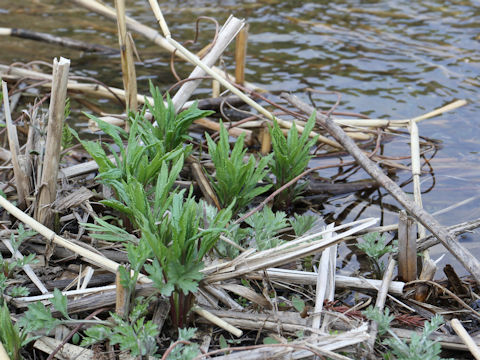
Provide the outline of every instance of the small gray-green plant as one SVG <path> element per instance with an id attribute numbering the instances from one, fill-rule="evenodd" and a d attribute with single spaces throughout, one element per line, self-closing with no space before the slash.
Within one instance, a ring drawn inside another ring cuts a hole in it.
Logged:
<path id="1" fill-rule="evenodd" d="M 396 241 L 391 245 L 387 245 L 387 238 L 385 234 L 380 235 L 377 231 L 372 233 L 369 233 L 363 236 L 363 242 L 359 242 L 355 245 L 366 254 L 368 259 L 372 266 L 375 276 L 379 279 L 381 279 L 385 270 L 385 263 L 381 261 L 381 257 L 386 254 L 395 252 L 397 248 Z"/>
<path id="2" fill-rule="evenodd" d="M 10 278 L 14 277 L 14 274 L 18 271 L 25 265 L 35 263 L 35 254 L 30 254 L 20 259 L 15 257 L 8 259 L 4 259 L 0 252 L 0 306 L 3 305 L 4 299 L 4 294 L 12 296 L 24 296 L 28 295 L 28 291 L 25 287 L 17 286 L 10 287 L 7 292 L 8 283 Z M 29 231 L 25 230 L 22 224 L 20 224 L 17 231 L 17 237 L 11 232 L 10 239 L 10 243 L 14 252 L 17 252 L 23 241 L 37 233 L 34 231 Z"/>
<path id="3" fill-rule="evenodd" d="M 278 246 L 283 242 L 278 236 L 278 232 L 288 226 L 286 213 L 282 211 L 273 212 L 267 205 L 262 210 L 248 217 L 245 221 L 251 227 L 249 230 L 250 235 L 255 241 L 256 248 L 259 250 L 263 250 Z"/>
<path id="4" fill-rule="evenodd" d="M 395 316 L 389 314 L 388 307 L 383 313 L 377 308 L 371 306 L 362 313 L 370 320 L 375 321 L 378 325 L 378 334 L 381 336 L 387 334 L 392 336 L 381 342 L 392 350 L 384 356 L 386 359 L 409 360 L 440 360 L 441 344 L 429 338 L 444 322 L 442 316 L 436 315 L 432 318 L 430 322 L 426 321 L 421 334 L 413 333 L 408 344 L 397 336 L 391 329 L 390 324 Z"/>
<path id="5" fill-rule="evenodd" d="M 143 357 L 155 354 L 158 348 L 156 338 L 159 334 L 158 326 L 150 320 L 146 321 L 145 315 L 147 314 L 148 302 L 141 298 L 137 298 L 134 306 L 125 319 L 114 313 L 110 313 L 111 319 L 104 324 L 99 324 L 88 328 L 85 332 L 85 336 L 81 343 L 81 346 L 88 346 L 108 339 L 111 345 L 119 345 L 121 351 L 129 351 L 132 356 L 138 356 Z"/>
<path id="6" fill-rule="evenodd" d="M 175 347 L 171 352 L 167 358 L 169 360 L 191 360 L 198 356 L 200 351 L 199 345 L 194 343 L 190 344 L 186 344 L 178 343 Z M 186 341 L 190 342 L 191 339 L 195 336 L 196 328 L 187 328 L 183 329 L 179 329 L 178 341 Z"/>
<path id="7" fill-rule="evenodd" d="M 301 236 L 311 229 L 317 219 L 318 218 L 312 215 L 304 214 L 302 215 L 294 214 L 294 219 L 289 220 L 292 227 L 296 236 Z"/>
<path id="8" fill-rule="evenodd" d="M 299 138 L 297 129 L 294 122 L 286 138 L 277 123 L 274 119 L 273 125 L 270 129 L 273 152 L 273 157 L 270 162 L 270 168 L 275 178 L 275 189 L 278 189 L 299 175 L 304 172 L 311 158 L 310 154 L 310 150 L 317 140 L 317 138 L 309 139 L 309 135 L 313 128 L 315 123 L 315 114 L 312 114 L 306 124 L 302 134 Z M 275 205 L 281 208 L 288 207 L 301 194 L 305 187 L 306 183 L 300 184 L 297 183 L 281 192 L 275 199 Z"/>
<path id="9" fill-rule="evenodd" d="M 258 183 L 264 179 L 267 173 L 267 165 L 271 159 L 271 155 L 262 158 L 257 162 L 251 154 L 247 162 L 243 161 L 247 150 L 244 146 L 244 134 L 237 139 L 232 151 L 230 152 L 229 138 L 228 133 L 222 123 L 220 125 L 220 139 L 216 144 L 207 133 L 206 135 L 209 152 L 216 169 L 215 177 L 210 177 L 214 189 L 222 206 L 227 207 L 235 201 L 234 210 L 234 214 L 242 210 L 257 196 L 267 191 L 272 185 L 258 186 Z"/>

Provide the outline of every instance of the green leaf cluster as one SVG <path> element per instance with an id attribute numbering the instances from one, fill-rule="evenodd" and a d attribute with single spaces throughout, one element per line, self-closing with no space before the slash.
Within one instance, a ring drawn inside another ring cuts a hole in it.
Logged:
<path id="1" fill-rule="evenodd" d="M 397 251 L 396 241 L 391 245 L 387 245 L 388 240 L 385 234 L 380 235 L 377 231 L 372 233 L 369 233 L 363 236 L 363 242 L 357 242 L 356 246 L 366 254 L 373 268 L 375 274 L 377 278 L 381 279 L 385 270 L 385 264 L 380 260 L 383 255 Z"/>
<path id="2" fill-rule="evenodd" d="M 169 360 L 191 360 L 198 356 L 200 351 L 198 344 L 188 344 L 188 345 L 180 343 L 173 349 L 167 358 Z M 189 341 L 195 336 L 196 328 L 187 328 L 183 329 L 179 329 L 179 333 L 178 340 L 181 341 Z"/>
<path id="3" fill-rule="evenodd" d="M 271 158 L 271 155 L 261 158 L 257 163 L 252 154 L 245 163 L 244 158 L 247 150 L 244 146 L 244 133 L 238 138 L 231 152 L 230 149 L 228 132 L 221 122 L 220 127 L 220 139 L 216 144 L 207 133 L 206 135 L 209 152 L 216 169 L 215 177 L 210 176 L 212 184 L 222 206 L 227 207 L 235 201 L 234 214 L 242 210 L 257 196 L 267 191 L 272 185 L 262 186 L 258 186 L 258 183 L 262 181 L 267 174 L 267 166 Z"/>
<path id="4" fill-rule="evenodd" d="M 158 348 L 156 342 L 156 338 L 159 333 L 157 325 L 151 321 L 146 321 L 145 316 L 147 312 L 148 303 L 143 301 L 140 297 L 129 315 L 127 320 L 123 319 L 115 313 L 110 313 L 111 317 L 111 324 L 107 325 L 96 325 L 91 327 L 85 331 L 85 336 L 80 346 L 89 346 L 98 342 L 108 339 L 111 345 L 119 345 L 121 351 L 130 351 L 131 356 L 143 356 L 154 355 Z"/>
<path id="5" fill-rule="evenodd" d="M 294 214 L 294 219 L 290 219 L 290 223 L 293 229 L 296 236 L 301 236 L 303 235 L 312 228 L 314 224 L 317 219 L 318 218 L 312 215 L 304 214 L 302 215 Z"/>
<path id="6" fill-rule="evenodd" d="M 309 135 L 313 128 L 315 123 L 315 114 L 312 114 L 306 124 L 302 134 L 299 138 L 295 123 L 293 123 L 286 138 L 275 120 L 273 122 L 273 127 L 269 127 L 272 141 L 273 156 L 270 162 L 270 168 L 276 179 L 274 188 L 278 189 L 299 175 L 304 172 L 311 158 L 310 154 L 310 149 L 316 142 L 318 137 L 309 140 Z M 283 191 L 275 198 L 275 205 L 278 207 L 287 207 L 299 196 L 304 189 L 305 184 L 291 186 Z"/>
<path id="7" fill-rule="evenodd" d="M 150 81 L 150 90 L 153 100 L 153 105 L 146 101 L 149 111 L 153 116 L 157 126 L 153 126 L 148 122 L 141 122 L 146 132 L 143 137 L 151 136 L 162 141 L 167 152 L 175 149 L 186 141 L 191 140 L 191 137 L 188 136 L 188 130 L 193 121 L 210 115 L 214 113 L 213 111 L 200 110 L 197 106 L 197 102 L 185 110 L 177 114 L 174 106 L 168 94 L 167 95 L 166 106 L 158 87 L 155 87 Z"/>
<path id="8" fill-rule="evenodd" d="M 252 227 L 249 230 L 250 236 L 255 239 L 255 243 L 258 250 L 263 250 L 275 247 L 279 245 L 283 242 L 278 236 L 279 231 L 287 227 L 288 223 L 286 213 L 282 211 L 273 212 L 267 205 L 261 211 L 254 214 L 245 220 L 246 223 Z"/>

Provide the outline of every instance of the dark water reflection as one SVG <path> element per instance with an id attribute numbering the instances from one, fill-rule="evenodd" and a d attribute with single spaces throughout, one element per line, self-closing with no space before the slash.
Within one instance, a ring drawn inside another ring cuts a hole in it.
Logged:
<path id="1" fill-rule="evenodd" d="M 430 162 L 434 174 L 422 175 L 422 183 L 424 207 L 432 213 L 465 199 L 480 196 L 480 94 L 480 26 L 478 1 L 286 1 L 269 0 L 259 1 L 220 1 L 192 0 L 187 1 L 170 1 L 165 6 L 165 15 L 175 37 L 182 40 L 193 38 L 193 22 L 198 15 L 213 16 L 222 23 L 230 13 L 247 19 L 250 26 L 247 79 L 275 93 L 285 90 L 298 93 L 306 100 L 310 100 L 302 91 L 308 87 L 323 90 L 334 90 L 342 93 L 341 110 L 359 112 L 376 118 L 397 119 L 417 116 L 458 99 L 467 99 L 470 105 L 419 124 L 420 134 L 442 141 L 442 148 Z M 21 27 L 108 45 L 116 46 L 116 25 L 96 15 L 77 8 L 67 1 L 0 1 L 1 26 Z M 71 57 L 73 70 L 79 75 L 93 76 L 114 86 L 121 86 L 119 57 L 93 55 L 24 40 L 2 38 L 0 42 L 0 63 L 40 59 L 51 62 L 53 56 Z M 327 221 L 343 221 L 369 216 L 381 217 L 383 225 L 396 222 L 396 202 L 381 189 L 368 193 L 359 193 L 333 198 L 321 204 L 321 213 Z M 144 62 L 138 65 L 139 87 L 145 91 L 148 78 L 167 88 L 174 80 L 168 69 L 168 56 L 139 36 L 135 36 L 137 46 Z M 443 224 L 450 225 L 480 217 L 480 201 L 477 199 L 437 217 Z M 149 25 L 156 26 L 146 1 L 137 1 L 129 6 L 130 15 Z M 401 156 L 409 154 L 408 137 L 397 137 L 384 147 L 384 155 Z M 323 171 L 320 175 L 326 177 L 336 175 L 340 179 L 357 180 L 368 176 L 358 169 L 341 176 L 336 170 Z M 336 99 L 316 94 L 311 96 L 319 108 L 328 109 Z M 400 171 L 395 174 L 399 183 L 407 183 L 411 176 L 407 171 Z M 478 233 L 468 236 L 468 245 L 473 249 L 479 245 Z M 204 41 L 211 39 L 213 26 L 205 24 Z M 231 51 L 224 56 L 227 67 L 232 68 Z M 178 70 L 184 75 L 188 74 L 188 69 L 179 65 Z M 409 182 L 403 189 L 413 191 Z"/>

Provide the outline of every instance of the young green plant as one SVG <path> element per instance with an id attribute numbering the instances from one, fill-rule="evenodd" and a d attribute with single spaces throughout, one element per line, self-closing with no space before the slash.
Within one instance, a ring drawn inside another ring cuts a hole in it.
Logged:
<path id="1" fill-rule="evenodd" d="M 294 121 L 286 137 L 284 135 L 275 119 L 273 125 L 270 129 L 273 151 L 273 156 L 270 162 L 270 168 L 275 178 L 274 189 L 278 189 L 305 171 L 311 158 L 310 150 L 316 142 L 318 137 L 309 139 L 309 135 L 313 128 L 315 123 L 315 113 L 308 120 L 300 138 Z M 303 191 L 306 185 L 305 181 L 303 184 L 296 184 L 284 190 L 275 198 L 274 203 L 277 208 L 288 208 Z"/>
<path id="2" fill-rule="evenodd" d="M 215 166 L 215 176 L 210 176 L 211 182 L 222 206 L 226 207 L 235 202 L 233 209 L 234 213 L 242 210 L 257 196 L 261 195 L 269 189 L 272 185 L 258 186 L 258 183 L 262 181 L 267 174 L 267 165 L 271 159 L 271 155 L 262 158 L 257 162 L 252 154 L 245 163 L 244 158 L 247 150 L 244 146 L 244 133 L 237 139 L 232 151 L 230 153 L 229 134 L 221 122 L 220 127 L 220 139 L 216 144 L 207 133 L 206 135 L 209 153 Z"/>

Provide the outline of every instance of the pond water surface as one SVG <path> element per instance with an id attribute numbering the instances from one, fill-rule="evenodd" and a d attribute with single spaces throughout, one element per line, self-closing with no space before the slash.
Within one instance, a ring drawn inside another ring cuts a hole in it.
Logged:
<path id="1" fill-rule="evenodd" d="M 164 2 L 165 15 L 174 37 L 182 41 L 193 38 L 194 20 L 199 16 L 212 16 L 222 24 L 230 14 L 246 19 L 249 25 L 247 80 L 253 82 L 275 94 L 285 91 L 295 92 L 306 101 L 314 100 L 319 108 L 328 110 L 336 99 L 315 93 L 310 97 L 303 91 L 307 88 L 336 91 L 343 95 L 339 110 L 361 113 L 374 118 L 397 119 L 415 117 L 458 99 L 466 99 L 469 105 L 419 124 L 420 134 L 441 141 L 441 148 L 429 162 L 433 173 L 422 175 L 423 204 L 426 209 L 433 213 L 464 200 L 469 202 L 437 217 L 442 224 L 451 225 L 480 217 L 480 51 L 480 9 L 478 1 L 421 1 L 417 0 L 379 1 L 234 1 L 189 0 Z M 116 24 L 78 7 L 69 1 L 14 1 L 0 0 L 1 27 L 19 27 L 117 47 Z M 113 86 L 121 87 L 120 57 L 90 54 L 32 41 L 0 37 L 0 63 L 7 64 L 17 61 L 43 60 L 50 63 L 55 55 L 72 59 L 72 71 L 78 75 L 92 76 Z M 320 204 L 319 213 L 326 222 L 342 222 L 370 216 L 379 217 L 383 225 L 397 222 L 397 204 L 383 189 L 367 193 L 359 193 L 334 197 Z M 140 90 L 146 92 L 148 78 L 165 89 L 175 82 L 168 68 L 169 55 L 139 35 L 133 35 L 143 62 L 136 64 Z M 129 14 L 145 24 L 157 28 L 146 1 L 127 1 Z M 382 154 L 392 156 L 409 156 L 408 138 L 398 137 L 385 144 Z M 355 180 L 369 178 L 362 170 L 355 170 L 343 176 L 336 169 L 319 173 L 324 177 L 334 176 Z M 479 232 L 462 236 L 462 241 L 480 257 Z M 405 191 L 411 192 L 410 172 L 398 171 L 394 175 Z M 205 22 L 202 35 L 204 45 L 211 39 L 213 26 Z M 233 69 L 231 48 L 224 58 L 227 68 Z M 177 70 L 186 77 L 190 68 L 179 65 Z M 445 252 L 440 246 L 434 253 Z M 442 263 L 451 262 L 447 257 Z"/>

